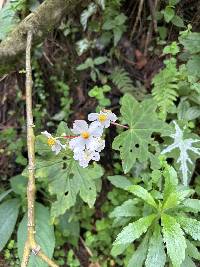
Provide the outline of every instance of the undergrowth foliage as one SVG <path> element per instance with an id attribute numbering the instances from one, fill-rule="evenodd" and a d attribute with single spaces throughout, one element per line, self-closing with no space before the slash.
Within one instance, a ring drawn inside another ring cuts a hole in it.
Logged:
<path id="1" fill-rule="evenodd" d="M 36 157 L 35 175 L 38 193 L 35 212 L 36 222 L 36 238 L 42 249 L 50 259 L 54 255 L 60 265 L 81 266 L 71 249 L 81 243 L 90 255 L 91 260 L 96 266 L 159 267 L 194 267 L 200 260 L 200 223 L 199 219 L 200 199 L 199 167 L 196 163 L 200 156 L 199 120 L 200 114 L 200 51 L 199 46 L 200 34 L 191 30 L 190 26 L 179 34 L 179 40 L 162 48 L 163 66 L 152 79 L 150 89 L 138 93 L 141 89 L 128 70 L 118 59 L 118 45 L 127 28 L 127 17 L 120 8 L 123 2 L 119 0 L 94 0 L 81 12 L 79 28 L 68 29 L 66 25 L 65 31 L 72 35 L 76 43 L 76 50 L 79 61 L 72 71 L 78 75 L 83 76 L 89 87 L 84 90 L 92 104 L 87 115 L 88 122 L 81 116 L 72 122 L 70 115 L 74 113 L 70 87 L 54 75 L 50 78 L 61 98 L 61 108 L 44 126 L 43 119 L 46 108 L 40 116 L 37 109 L 34 110 L 36 121 L 35 125 L 37 134 L 35 147 Z M 10 179 L 10 187 L 0 193 L 0 250 L 4 249 L 18 221 L 17 240 L 18 256 L 21 261 L 27 233 L 26 193 L 28 169 L 24 155 L 21 151 L 16 153 L 18 162 L 23 162 L 24 170 Z M 166 6 L 158 12 L 164 21 L 183 28 L 185 23 L 175 12 L 175 7 L 179 1 L 167 1 Z M 48 95 L 44 95 L 44 86 L 39 69 L 35 65 L 34 74 L 36 87 L 44 101 Z M 31 255 L 28 267 L 46 267 L 42 261 Z M 13 10 L 9 4 L 3 12 L 12 12 L 8 26 L 11 27 L 15 20 L 17 7 Z M 61 248 L 66 246 L 66 239 L 69 252 L 67 258 Z M 0 34 L 0 39 L 4 39 L 9 29 Z M 0 137 L 0 141 L 6 140 L 6 133 Z M 84 33 L 75 37 L 78 29 Z M 12 5 L 17 1 L 11 1 Z M 0 17 L 4 15 L 2 10 Z M 24 211 L 22 217 L 20 211 Z"/>

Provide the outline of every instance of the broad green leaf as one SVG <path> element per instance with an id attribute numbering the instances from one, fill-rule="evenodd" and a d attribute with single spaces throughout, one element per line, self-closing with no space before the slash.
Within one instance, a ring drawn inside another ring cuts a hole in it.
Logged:
<path id="1" fill-rule="evenodd" d="M 44 253 L 50 258 L 53 256 L 53 252 L 55 247 L 55 242 L 54 229 L 52 225 L 50 225 L 50 216 L 48 208 L 47 208 L 42 205 L 38 203 L 36 203 L 35 215 L 36 221 L 36 240 L 38 244 L 41 248 Z M 17 234 L 17 239 L 18 239 L 17 243 L 18 247 L 18 253 L 20 260 L 22 259 L 24 246 L 27 236 L 27 214 L 25 214 L 25 215 L 20 223 Z M 47 267 L 48 265 L 38 257 L 36 257 L 32 255 L 31 254 L 29 262 L 28 267 Z"/>
<path id="2" fill-rule="evenodd" d="M 169 23 L 171 21 L 175 14 L 175 12 L 173 8 L 169 6 L 167 6 L 164 11 L 164 17 L 166 22 Z"/>
<path id="3" fill-rule="evenodd" d="M 184 185 L 188 184 L 191 173 L 191 169 L 189 168 L 193 166 L 193 160 L 191 159 L 196 159 L 200 157 L 200 148 L 194 146 L 194 144 L 200 143 L 200 139 L 197 137 L 199 136 L 192 135 L 196 138 L 184 138 L 184 133 L 180 128 L 178 124 L 174 121 L 175 129 L 175 133 L 168 135 L 174 140 L 173 143 L 166 147 L 161 153 L 162 154 L 167 154 L 174 151 L 176 149 L 179 153 L 178 152 L 179 156 L 175 158 L 179 167 L 180 172 L 182 176 L 182 181 Z M 171 155 L 171 156 L 175 157 L 172 155 Z"/>
<path id="4" fill-rule="evenodd" d="M 132 185 L 132 183 L 124 176 L 118 175 L 114 175 L 116 176 L 109 176 L 107 177 L 108 179 L 112 184 L 118 188 L 125 189 L 126 191 L 128 187 Z"/>
<path id="5" fill-rule="evenodd" d="M 160 230 L 160 226 L 158 224 L 156 225 L 155 226 L 154 231 L 152 236 L 150 239 L 149 243 L 149 247 L 147 256 L 145 264 L 146 267 L 163 267 L 165 266 L 166 258 L 165 250 L 162 237 Z"/>
<path id="6" fill-rule="evenodd" d="M 185 259 L 181 265 L 181 267 L 196 267 L 195 263 L 194 263 L 190 257 L 186 255 Z"/>
<path id="7" fill-rule="evenodd" d="M 166 200 L 163 205 L 163 209 L 165 210 L 173 208 L 177 206 L 187 197 L 192 193 L 193 193 L 193 190 L 187 189 L 185 190 L 184 190 L 173 192 L 170 194 Z"/>
<path id="8" fill-rule="evenodd" d="M 188 240 L 186 240 L 186 242 L 187 246 L 186 251 L 188 255 L 189 256 L 197 260 L 200 260 L 200 253 L 197 248 L 193 243 Z"/>
<path id="9" fill-rule="evenodd" d="M 12 177 L 10 180 L 11 187 L 14 192 L 19 195 L 25 196 L 26 192 L 26 189 L 28 181 L 27 177 L 21 175 L 17 175 L 17 176 Z"/>
<path id="10" fill-rule="evenodd" d="M 164 240 L 166 244 L 167 250 L 167 252 L 171 260 L 174 267 L 179 267 L 185 258 L 186 241 L 185 240 L 184 234 L 179 225 L 174 218 L 166 214 L 163 214 L 161 218 L 162 224 L 162 229 Z"/>
<path id="11" fill-rule="evenodd" d="M 197 213 L 200 212 L 200 200 L 196 199 L 186 199 L 183 203 L 184 207 L 185 207 L 191 212 Z"/>
<path id="12" fill-rule="evenodd" d="M 200 65 L 200 56 L 198 55 L 195 55 L 191 56 L 191 57 L 187 63 L 188 74 L 190 75 L 197 76 L 199 79 L 200 77 L 200 69 L 199 71 Z"/>
<path id="13" fill-rule="evenodd" d="M 186 217 L 177 216 L 176 221 L 180 224 L 183 229 L 187 234 L 191 235 L 191 237 L 195 240 L 196 240 L 200 241 L 200 222 L 195 219 L 190 218 Z"/>
<path id="14" fill-rule="evenodd" d="M 96 180 L 100 178 L 103 174 L 103 169 L 99 165 L 95 164 L 87 168 L 80 167 L 78 163 L 72 159 L 70 160 L 63 160 L 63 164 L 65 165 L 65 169 L 59 164 L 53 166 L 54 170 L 56 167 L 57 171 L 54 177 L 53 181 L 49 185 L 49 192 L 53 195 L 57 195 L 57 200 L 52 204 L 51 215 L 53 220 L 60 215 L 64 214 L 66 210 L 70 209 L 71 207 L 75 205 L 78 194 L 83 201 L 87 203 L 91 208 L 94 204 L 96 199 L 97 192 L 96 184 Z"/>
<path id="15" fill-rule="evenodd" d="M 134 253 L 130 260 L 129 259 L 128 266 L 126 267 L 134 267 L 132 266 L 142 267 L 147 254 L 148 246 L 149 235 L 147 234 L 146 234 L 142 241 L 135 252 Z"/>
<path id="16" fill-rule="evenodd" d="M 1 193 L 0 194 L 0 202 L 8 195 L 14 190 L 10 189 L 5 191 Z"/>
<path id="17" fill-rule="evenodd" d="M 146 202 L 150 205 L 154 207 L 155 208 L 157 208 L 157 205 L 155 201 L 151 195 L 147 190 L 142 187 L 138 185 L 133 185 L 128 188 L 128 191 L 132 193 Z"/>
<path id="18" fill-rule="evenodd" d="M 199 41 L 200 43 L 200 33 L 198 32 L 190 32 L 186 35 L 184 35 L 180 37 L 179 38 L 180 43 L 184 46 L 184 48 L 190 52 L 190 53 L 194 53 L 195 54 L 200 52 Z"/>
<path id="19" fill-rule="evenodd" d="M 95 65 L 99 65 L 104 63 L 109 59 L 106 57 L 98 57 L 94 59 L 94 63 Z"/>
<path id="20" fill-rule="evenodd" d="M 18 200 L 16 199 L 12 199 L 4 202 L 0 205 L 0 251 L 3 249 L 10 237 L 14 229 L 16 222 L 18 216 L 19 210 L 20 205 Z"/>
<path id="21" fill-rule="evenodd" d="M 139 238 L 142 234 L 146 232 L 148 228 L 152 223 L 156 216 L 155 214 L 152 214 L 148 216 L 140 219 L 132 223 L 129 223 L 128 226 L 124 227 L 123 229 L 118 235 L 114 243 L 114 245 L 117 244 L 125 244 L 132 243 L 135 239 Z"/>
<path id="22" fill-rule="evenodd" d="M 140 209 L 134 205 L 139 201 L 137 201 L 130 199 L 126 201 L 122 204 L 123 205 L 118 206 L 111 212 L 109 217 L 112 218 L 131 217 L 138 216 L 140 213 Z"/>
<path id="23" fill-rule="evenodd" d="M 129 129 L 123 132 L 115 138 L 113 144 L 113 148 L 120 151 L 120 155 L 122 160 L 122 165 L 125 173 L 127 173 L 133 166 L 137 159 L 142 163 L 147 161 L 150 157 L 149 146 L 152 142 L 152 133 L 169 133 L 169 129 L 167 124 L 157 118 L 155 101 L 151 99 L 147 99 L 140 103 L 132 96 L 129 94 L 125 94 L 122 99 L 122 105 L 121 110 L 122 118 L 123 122 L 129 125 Z"/>
<path id="24" fill-rule="evenodd" d="M 177 15 L 175 15 L 172 19 L 171 21 L 173 25 L 178 26 L 176 27 L 181 27 L 181 28 L 185 27 L 183 19 L 179 16 Z"/>

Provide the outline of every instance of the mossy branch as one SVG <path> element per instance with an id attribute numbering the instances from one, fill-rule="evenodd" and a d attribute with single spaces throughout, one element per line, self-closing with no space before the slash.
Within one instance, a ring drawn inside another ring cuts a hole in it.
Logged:
<path id="1" fill-rule="evenodd" d="M 7 38 L 0 43 L 0 76 L 16 68 L 19 64 L 20 58 L 25 51 L 26 47 L 26 38 L 28 31 L 32 31 L 34 38 L 34 43 L 37 43 L 43 40 L 45 36 L 55 28 L 59 23 L 63 16 L 71 14 L 74 9 L 82 3 L 87 4 L 88 0 L 45 0 L 37 9 L 26 17 L 23 21 L 19 23 L 16 27 L 7 37 Z"/>
<path id="2" fill-rule="evenodd" d="M 28 31 L 27 37 L 26 54 L 26 105 L 27 127 L 27 137 L 28 159 L 28 171 L 29 177 L 27 189 L 28 209 L 28 222 L 27 226 L 28 228 L 27 235 L 27 239 L 25 244 L 22 262 L 21 267 L 27 267 L 28 265 L 30 254 L 32 253 L 36 256 L 40 257 L 44 261 L 51 267 L 58 267 L 58 265 L 56 264 L 44 254 L 41 250 L 40 246 L 36 243 L 35 238 L 35 194 L 36 190 L 35 181 L 35 140 L 33 119 L 32 108 L 32 87 L 33 81 L 32 81 L 31 58 L 32 35 L 32 31 Z"/>

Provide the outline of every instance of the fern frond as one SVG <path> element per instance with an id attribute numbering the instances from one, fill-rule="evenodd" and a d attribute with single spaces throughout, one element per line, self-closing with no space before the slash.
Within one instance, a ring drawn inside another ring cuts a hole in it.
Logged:
<path id="1" fill-rule="evenodd" d="M 174 58 L 171 59 L 166 61 L 166 67 L 157 74 L 153 79 L 152 83 L 154 87 L 153 88 L 152 93 L 153 97 L 156 101 L 161 113 L 163 118 L 166 117 L 168 110 L 173 107 L 176 100 L 178 96 L 177 89 L 178 91 L 178 75 L 179 75 L 178 71 L 176 67 L 176 62 Z"/>
<path id="2" fill-rule="evenodd" d="M 136 89 L 134 87 L 131 79 L 128 72 L 124 69 L 120 67 L 116 67 L 113 72 L 109 77 L 113 83 L 120 91 L 124 93 L 126 92 L 130 92 Z"/>

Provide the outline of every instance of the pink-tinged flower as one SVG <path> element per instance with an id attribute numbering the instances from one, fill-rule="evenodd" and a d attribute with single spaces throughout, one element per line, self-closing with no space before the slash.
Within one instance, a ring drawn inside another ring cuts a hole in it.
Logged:
<path id="1" fill-rule="evenodd" d="M 91 160 L 98 161 L 100 160 L 100 156 L 98 152 L 87 149 L 83 150 L 76 150 L 74 153 L 74 159 L 78 161 L 79 161 L 79 165 L 84 168 L 86 168 Z"/>

